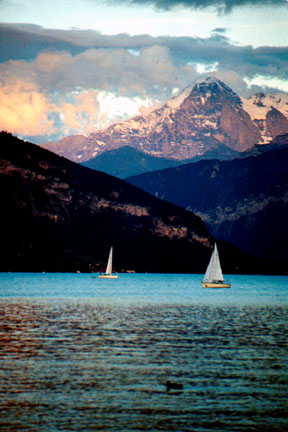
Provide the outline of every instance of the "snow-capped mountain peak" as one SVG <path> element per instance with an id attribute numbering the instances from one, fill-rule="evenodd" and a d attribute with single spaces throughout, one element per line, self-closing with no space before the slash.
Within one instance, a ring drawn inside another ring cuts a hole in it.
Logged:
<path id="1" fill-rule="evenodd" d="M 257 143 L 268 143 L 272 138 L 288 132 L 288 99 L 287 95 L 257 94 L 248 99 L 241 98 L 223 82 L 215 78 L 208 78 L 203 81 L 199 81 L 192 87 L 186 87 L 179 95 L 174 97 L 158 108 L 145 115 L 140 115 L 128 120 L 116 123 L 104 129 L 96 131 L 81 140 L 73 140 L 68 137 L 56 143 L 48 143 L 45 147 L 78 162 L 83 162 L 104 152 L 128 145 L 152 155 L 182 159 L 186 159 L 201 155 L 220 145 L 228 147 L 233 150 L 243 151 Z"/>
<path id="2" fill-rule="evenodd" d="M 224 83 L 218 79 L 213 77 L 209 77 L 202 81 L 197 81 L 191 93 L 195 94 L 199 93 L 204 101 L 211 98 L 221 100 L 224 98 L 231 100 L 235 104 L 241 106 L 242 104 L 241 100 L 237 94 L 229 87 Z"/>

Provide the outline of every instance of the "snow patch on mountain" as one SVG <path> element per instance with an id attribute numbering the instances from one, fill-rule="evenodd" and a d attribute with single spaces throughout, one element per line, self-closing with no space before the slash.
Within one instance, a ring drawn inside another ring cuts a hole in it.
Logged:
<path id="1" fill-rule="evenodd" d="M 286 117 L 288 117 L 288 95 L 284 94 L 272 94 L 270 93 L 266 95 L 262 93 L 258 93 L 247 99 L 241 98 L 243 105 L 243 109 L 248 112 L 252 120 L 265 120 L 267 114 L 272 108 L 276 108 L 279 111 Z"/>
<path id="2" fill-rule="evenodd" d="M 188 97 L 192 90 L 192 87 L 186 87 L 179 95 L 174 97 L 168 101 L 165 105 L 172 109 L 176 109 L 180 107 L 185 99 Z"/>

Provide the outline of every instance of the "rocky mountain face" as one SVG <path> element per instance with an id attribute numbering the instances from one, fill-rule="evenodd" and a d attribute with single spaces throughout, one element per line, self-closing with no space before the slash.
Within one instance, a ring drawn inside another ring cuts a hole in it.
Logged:
<path id="1" fill-rule="evenodd" d="M 232 150 L 241 152 L 258 143 L 263 144 L 268 142 L 277 135 L 288 133 L 288 95 L 258 94 L 248 99 L 241 98 L 222 82 L 213 78 L 208 78 L 203 82 L 198 82 L 191 88 L 187 88 L 177 97 L 173 98 L 161 107 L 144 116 L 138 116 L 126 121 L 116 123 L 104 129 L 96 131 L 87 137 L 79 136 L 67 137 L 55 143 L 46 143 L 44 147 L 77 162 L 82 162 L 95 157 L 106 151 L 115 149 L 128 145 L 151 155 L 172 158 L 182 160 L 200 156 L 222 144 Z"/>
<path id="2" fill-rule="evenodd" d="M 288 133 L 287 126 L 288 128 L 288 96 L 283 94 L 270 94 L 266 95 L 263 93 L 258 93 L 248 99 L 241 98 L 242 103 L 244 110 L 248 112 L 255 125 L 258 127 L 261 135 L 261 141 L 253 144 L 262 143 L 266 143 L 280 135 Z"/>
<path id="3" fill-rule="evenodd" d="M 278 138 L 274 143 L 269 145 L 270 149 L 264 152 L 247 153 L 246 157 L 235 159 L 231 161 L 205 160 L 161 171 L 145 174 L 127 179 L 131 183 L 147 191 L 157 197 L 174 203 L 192 211 L 203 219 L 211 233 L 218 238 L 228 241 L 250 254 L 287 262 L 288 256 L 288 231 L 287 226 L 288 212 L 288 136 L 286 134 L 286 141 Z"/>
<path id="4" fill-rule="evenodd" d="M 257 144 L 251 148 L 243 152 L 239 153 L 238 153 L 237 157 L 244 158 L 250 156 L 255 156 L 272 150 L 283 149 L 288 147 L 288 134 L 284 134 L 274 138 L 270 143 L 265 145 Z"/>
<path id="5" fill-rule="evenodd" d="M 104 270 L 110 246 L 114 246 L 115 270 L 135 270 L 141 272 L 203 272 L 208 262 L 214 241 L 199 217 L 175 205 L 159 200 L 145 192 L 117 178 L 81 166 L 30 143 L 24 142 L 5 133 L 0 133 L 0 174 L 1 196 L 0 228 L 2 257 L 0 261 L 0 271 L 95 271 Z M 219 247 L 226 272 L 255 271 L 247 256 L 229 244 L 219 242 Z"/>

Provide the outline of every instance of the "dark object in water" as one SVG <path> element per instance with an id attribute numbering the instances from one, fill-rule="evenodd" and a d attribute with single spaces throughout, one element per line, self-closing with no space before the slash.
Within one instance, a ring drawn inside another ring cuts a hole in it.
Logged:
<path id="1" fill-rule="evenodd" d="M 165 384 L 168 392 L 169 390 L 173 389 L 175 390 L 179 390 L 183 389 L 183 384 L 180 383 L 167 381 Z"/>

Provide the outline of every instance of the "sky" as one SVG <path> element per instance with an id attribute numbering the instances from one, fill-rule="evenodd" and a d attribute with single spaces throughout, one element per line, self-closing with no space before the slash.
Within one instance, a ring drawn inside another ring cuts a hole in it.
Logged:
<path id="1" fill-rule="evenodd" d="M 0 0 L 0 128 L 35 143 L 55 141 L 65 136 L 79 134 L 87 135 L 114 122 L 147 112 L 163 103 L 197 81 L 212 75 L 223 81 L 241 96 L 248 97 L 257 92 L 288 93 L 288 0 L 72 0 Z"/>

